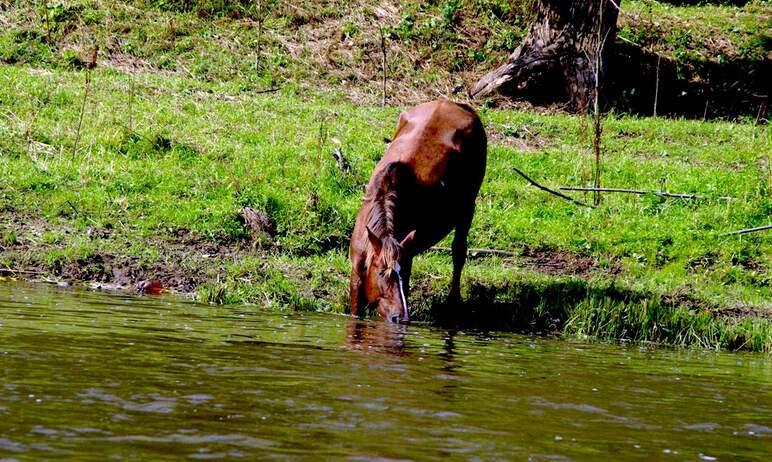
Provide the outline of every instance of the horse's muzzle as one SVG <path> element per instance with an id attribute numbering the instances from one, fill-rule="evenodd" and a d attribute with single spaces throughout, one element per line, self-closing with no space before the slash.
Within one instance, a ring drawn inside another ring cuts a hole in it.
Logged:
<path id="1" fill-rule="evenodd" d="M 397 314 L 398 315 L 393 315 L 388 318 L 388 322 L 389 321 L 396 324 L 408 323 L 410 321 L 408 317 L 406 316 L 401 315 Z"/>

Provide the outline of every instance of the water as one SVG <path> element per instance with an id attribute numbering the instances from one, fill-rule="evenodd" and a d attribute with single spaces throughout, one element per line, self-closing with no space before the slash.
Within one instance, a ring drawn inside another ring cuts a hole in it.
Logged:
<path id="1" fill-rule="evenodd" d="M 314 314 L 276 314 L 253 307 L 210 307 L 164 298 L 141 298 L 13 284 L 0 284 L 0 460 L 312 460 L 631 460 L 772 460 L 772 359 L 768 355 L 679 350 L 643 345 L 610 345 L 499 333 L 455 332 L 418 326 L 399 327 L 377 322 L 358 322 L 342 316 Z"/>

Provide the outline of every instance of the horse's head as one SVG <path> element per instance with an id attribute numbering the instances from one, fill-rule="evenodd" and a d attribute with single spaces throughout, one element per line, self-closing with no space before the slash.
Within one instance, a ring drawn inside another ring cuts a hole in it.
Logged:
<path id="1" fill-rule="evenodd" d="M 400 262 L 405 257 L 406 251 L 415 236 L 415 231 L 410 232 L 400 243 L 391 237 L 381 240 L 368 226 L 367 231 L 372 250 L 368 255 L 366 266 L 366 273 L 364 283 L 364 294 L 369 306 L 375 306 L 381 317 L 388 321 L 397 323 L 409 321 L 409 313 Z"/>

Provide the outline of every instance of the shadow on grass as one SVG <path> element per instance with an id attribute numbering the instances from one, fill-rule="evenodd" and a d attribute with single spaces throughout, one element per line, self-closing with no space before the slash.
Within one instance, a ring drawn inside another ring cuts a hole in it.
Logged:
<path id="1" fill-rule="evenodd" d="M 652 115 L 654 110 L 655 92 L 657 97 L 657 115 L 678 116 L 689 118 L 728 118 L 765 116 L 768 93 L 768 83 L 772 73 L 772 63 L 763 57 L 752 59 L 740 57 L 731 59 L 727 58 L 720 63 L 704 60 L 677 60 L 651 52 L 635 45 L 617 42 L 615 46 L 615 52 L 609 67 L 612 74 L 612 106 L 620 111 L 645 116 Z M 765 35 L 767 53 L 772 39 Z"/>
<path id="2" fill-rule="evenodd" d="M 441 300 L 433 299 L 414 314 L 416 318 L 445 328 L 466 329 L 499 330 L 541 334 L 558 333 L 621 340 L 647 341 L 677 345 L 697 345 L 708 348 L 736 350 L 772 351 L 772 320 L 756 316 L 740 318 L 722 315 L 711 307 L 697 305 L 670 297 L 617 287 L 613 283 L 598 285 L 576 278 L 534 282 L 517 281 L 494 285 L 475 284 L 471 287 L 466 301 L 457 305 L 448 304 Z"/>

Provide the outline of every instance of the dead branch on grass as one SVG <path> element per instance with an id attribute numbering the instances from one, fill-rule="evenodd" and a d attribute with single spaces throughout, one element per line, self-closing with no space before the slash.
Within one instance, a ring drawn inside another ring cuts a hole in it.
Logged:
<path id="1" fill-rule="evenodd" d="M 578 205 L 591 208 L 595 208 L 595 206 L 587 204 L 572 198 L 559 192 L 555 191 L 540 184 L 536 182 L 529 177 L 524 173 L 515 167 L 512 167 L 514 171 L 520 175 L 524 178 L 530 183 L 540 189 L 550 193 L 556 196 L 564 199 L 574 203 Z"/>
<path id="2" fill-rule="evenodd" d="M 253 93 L 258 94 L 262 94 L 276 92 L 280 90 L 282 88 L 280 87 L 272 87 L 272 88 L 260 90 L 257 90 Z"/>
<path id="3" fill-rule="evenodd" d="M 709 197 L 694 194 L 680 193 L 674 193 L 658 191 L 650 191 L 630 189 L 620 188 L 606 188 L 584 187 L 570 187 L 562 186 L 557 189 L 569 191 L 583 191 L 594 192 L 596 191 L 618 193 L 628 193 L 642 195 L 652 194 L 659 196 L 686 199 L 709 199 Z M 721 196 L 716 199 L 724 201 L 735 200 L 735 198 L 726 196 Z"/>
<path id="4" fill-rule="evenodd" d="M 748 228 L 730 232 L 721 234 L 721 236 L 727 236 L 734 235 L 745 234 L 762 231 L 772 229 L 772 224 L 753 228 Z"/>

